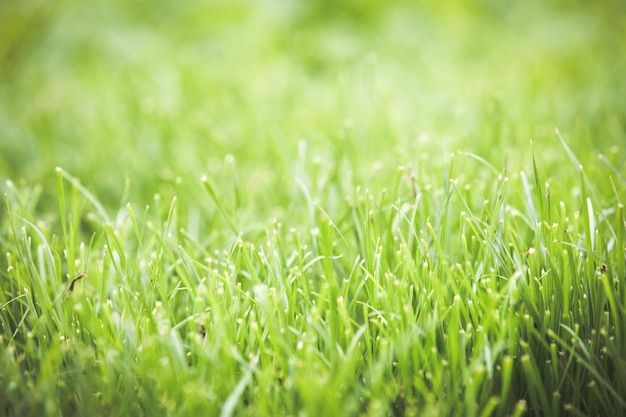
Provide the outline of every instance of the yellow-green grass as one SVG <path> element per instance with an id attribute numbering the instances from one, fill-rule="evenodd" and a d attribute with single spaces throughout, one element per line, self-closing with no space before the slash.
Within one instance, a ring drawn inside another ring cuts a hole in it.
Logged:
<path id="1" fill-rule="evenodd" d="M 621 2 L 529 2 L 505 6 L 497 2 L 293 2 L 165 2 L 69 1 L 0 4 L 0 171 L 4 196 L 0 222 L 0 415 L 248 415 L 617 416 L 626 413 L 626 279 L 625 244 L 626 134 L 626 10 Z"/>

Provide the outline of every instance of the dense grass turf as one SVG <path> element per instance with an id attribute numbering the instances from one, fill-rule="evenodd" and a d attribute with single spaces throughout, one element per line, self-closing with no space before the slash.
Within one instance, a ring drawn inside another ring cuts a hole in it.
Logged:
<path id="1" fill-rule="evenodd" d="M 222 415 L 618 416 L 626 413 L 626 239 L 624 204 L 626 193 L 626 7 L 621 1 L 479 2 L 295 2 L 203 2 L 41 1 L 0 3 L 0 173 L 4 196 L 0 219 L 0 415 Z"/>

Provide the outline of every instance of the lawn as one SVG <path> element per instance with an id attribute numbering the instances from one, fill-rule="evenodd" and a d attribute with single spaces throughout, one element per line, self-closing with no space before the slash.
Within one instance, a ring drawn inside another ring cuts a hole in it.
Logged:
<path id="1" fill-rule="evenodd" d="M 202 1 L 159 2 L 22 0 L 0 2 L 0 272 L 0 416 L 265 416 L 626 416 L 626 37 L 626 4 L 619 0 L 502 2 L 494 0 L 461 1 Z"/>

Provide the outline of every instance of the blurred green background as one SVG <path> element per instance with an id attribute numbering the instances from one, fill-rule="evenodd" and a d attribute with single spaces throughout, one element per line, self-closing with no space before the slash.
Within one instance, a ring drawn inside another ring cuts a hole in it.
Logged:
<path id="1" fill-rule="evenodd" d="M 143 1 L 5 0 L 0 2 L 0 176 L 26 186 L 41 184 L 43 196 L 56 194 L 54 168 L 59 166 L 84 182 L 108 207 L 131 201 L 150 201 L 154 193 L 192 195 L 200 191 L 199 178 L 205 173 L 221 182 L 235 167 L 240 190 L 258 211 L 269 211 L 291 198 L 291 177 L 318 164 L 332 182 L 350 174 L 356 183 L 385 183 L 384 167 L 422 162 L 424 176 L 446 166 L 451 151 L 473 152 L 501 167 L 505 162 L 515 169 L 529 161 L 532 138 L 547 170 L 561 148 L 553 129 L 559 128 L 580 158 L 594 162 L 596 153 L 606 154 L 618 166 L 626 144 L 626 3 L 622 1 L 397 1 L 194 1 L 164 2 Z"/>

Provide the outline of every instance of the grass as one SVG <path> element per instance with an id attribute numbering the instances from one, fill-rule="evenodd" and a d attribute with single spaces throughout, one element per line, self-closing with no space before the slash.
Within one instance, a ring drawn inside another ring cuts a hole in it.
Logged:
<path id="1" fill-rule="evenodd" d="M 564 1 L 503 6 L 490 1 L 382 5 L 376 2 L 294 2 L 290 7 L 267 0 L 253 6 L 238 2 L 182 2 L 175 6 L 96 1 L 89 5 L 67 0 L 57 3 L 43 1 L 0 4 L 0 173 L 4 197 L 0 218 L 0 415 L 319 415 L 618 416 L 626 413 L 626 168 L 626 84 L 624 80 L 626 12 L 621 2 L 603 1 L 585 5 Z"/>

